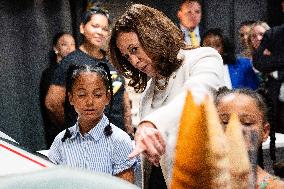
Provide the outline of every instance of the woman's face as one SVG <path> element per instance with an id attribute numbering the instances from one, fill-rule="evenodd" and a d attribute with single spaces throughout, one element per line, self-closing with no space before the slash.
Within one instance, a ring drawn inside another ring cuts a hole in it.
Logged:
<path id="1" fill-rule="evenodd" d="M 84 35 L 86 41 L 96 47 L 100 48 L 105 45 L 107 39 L 109 35 L 110 30 L 109 29 L 109 22 L 107 17 L 103 15 L 99 14 L 95 14 L 93 15 L 92 15 L 89 21 L 85 24 L 81 24 L 80 27 L 80 31 L 82 35 Z"/>
<path id="2" fill-rule="evenodd" d="M 75 50 L 75 41 L 72 35 L 68 34 L 65 34 L 63 35 L 59 38 L 55 47 L 54 48 L 55 51 L 57 55 L 58 56 L 62 57 L 62 58 L 66 56 Z"/>
<path id="3" fill-rule="evenodd" d="M 140 42 L 139 41 L 137 34 L 134 32 L 121 32 L 123 33 L 119 33 L 116 42 L 116 44 L 119 49 L 121 53 L 133 66 L 146 74 L 151 77 L 157 77 L 158 75 L 153 65 L 154 64 L 151 58 L 147 55 Z"/>
<path id="4" fill-rule="evenodd" d="M 258 48 L 260 44 L 264 34 L 266 30 L 265 28 L 260 25 L 257 25 L 253 27 L 251 33 L 252 31 L 251 38 L 251 42 L 254 49 L 254 50 Z"/>
<path id="5" fill-rule="evenodd" d="M 269 134 L 269 124 L 264 121 L 264 115 L 259 109 L 255 101 L 252 97 L 242 94 L 233 93 L 226 96 L 222 98 L 217 106 L 219 116 L 221 123 L 226 127 L 229 121 L 231 115 L 234 113 L 238 115 L 243 131 L 248 149 L 257 149 L 260 145 L 260 144 L 266 140 Z"/>
<path id="6" fill-rule="evenodd" d="M 249 47 L 248 46 L 248 40 L 249 34 L 251 27 L 248 25 L 244 25 L 240 28 L 239 33 L 241 45 L 245 48 Z"/>
<path id="7" fill-rule="evenodd" d="M 216 35 L 209 35 L 205 37 L 203 41 L 203 46 L 207 47 L 211 47 L 217 50 L 220 55 L 223 55 L 223 46 L 222 41 L 220 37 Z"/>

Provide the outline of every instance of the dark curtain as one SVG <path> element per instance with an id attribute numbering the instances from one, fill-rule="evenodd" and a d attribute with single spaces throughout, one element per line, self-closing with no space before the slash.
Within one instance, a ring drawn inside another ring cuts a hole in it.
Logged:
<path id="1" fill-rule="evenodd" d="M 76 27 L 79 21 L 76 19 L 81 12 L 85 2 L 82 0 L 1 0 L 0 5 L 0 62 L 0 130 L 9 135 L 22 145 L 32 150 L 45 149 L 45 142 L 39 103 L 39 84 L 42 71 L 48 66 L 49 61 L 48 52 L 51 50 L 52 38 L 54 34 L 60 31 L 67 31 L 73 33 L 78 37 L 78 31 Z"/>
<path id="2" fill-rule="evenodd" d="M 273 27 L 273 26 L 277 26 L 282 24 L 283 22 L 284 24 L 284 12 L 282 12 L 281 1 L 283 0 L 269 0 L 267 1 L 268 5 L 267 7 L 268 13 L 268 24 Z"/>

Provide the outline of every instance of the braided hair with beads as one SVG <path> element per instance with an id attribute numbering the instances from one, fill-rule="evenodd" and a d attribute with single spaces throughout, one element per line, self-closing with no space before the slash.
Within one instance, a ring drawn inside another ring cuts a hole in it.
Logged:
<path id="1" fill-rule="evenodd" d="M 77 117 L 78 116 L 74 108 L 70 103 L 68 96 L 68 93 L 70 93 L 74 84 L 80 73 L 85 72 L 92 72 L 97 74 L 102 78 L 107 91 L 110 93 L 110 98 L 111 96 L 108 115 L 112 114 L 111 113 L 113 97 L 112 82 L 111 75 L 109 69 L 107 65 L 103 63 L 98 63 L 100 64 L 92 65 L 79 65 L 71 64 L 68 69 L 66 75 L 66 93 L 65 98 L 64 119 L 64 125 L 66 129 L 63 138 L 61 139 L 63 143 L 64 142 L 69 138 L 72 136 L 70 132 L 69 127 L 73 126 L 74 121 Z M 112 130 L 111 126 L 110 121 L 106 127 L 105 126 L 104 133 L 106 136 L 110 136 L 112 134 Z"/>

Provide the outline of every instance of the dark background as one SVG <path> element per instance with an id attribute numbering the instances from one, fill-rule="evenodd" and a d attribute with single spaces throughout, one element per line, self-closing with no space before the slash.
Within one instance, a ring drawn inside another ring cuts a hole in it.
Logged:
<path id="1" fill-rule="evenodd" d="M 39 84 L 42 71 L 48 66 L 48 51 L 51 50 L 52 38 L 54 34 L 60 31 L 68 31 L 74 34 L 78 43 L 79 39 L 79 16 L 87 2 L 84 0 L 0 0 L 0 89 L 0 130 L 9 135 L 21 144 L 33 150 L 45 149 L 44 134 L 39 105 Z M 202 23 L 205 28 L 218 27 L 222 28 L 227 36 L 233 40 L 237 41 L 237 28 L 242 21 L 249 20 L 263 20 L 268 22 L 271 26 L 280 24 L 281 20 L 280 0 L 203 0 L 203 16 Z M 156 8 L 163 11 L 177 24 L 176 14 L 178 7 L 180 1 L 166 0 L 158 0 L 132 1 L 122 0 L 120 1 L 102 1 L 111 12 L 113 18 L 122 13 L 129 4 L 134 3 L 142 3 Z"/>

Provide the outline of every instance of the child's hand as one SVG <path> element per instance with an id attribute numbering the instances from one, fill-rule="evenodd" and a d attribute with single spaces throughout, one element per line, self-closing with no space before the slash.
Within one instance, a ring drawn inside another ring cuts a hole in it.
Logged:
<path id="1" fill-rule="evenodd" d="M 154 164 L 155 166 L 159 166 L 159 164 L 160 156 L 164 154 L 165 152 L 165 142 L 160 133 L 151 122 L 146 121 L 139 124 L 138 128 L 135 135 L 135 140 L 136 144 L 135 148 L 131 154 L 130 153 L 129 158 L 132 158 L 142 153 L 146 156 L 148 160 Z"/>

